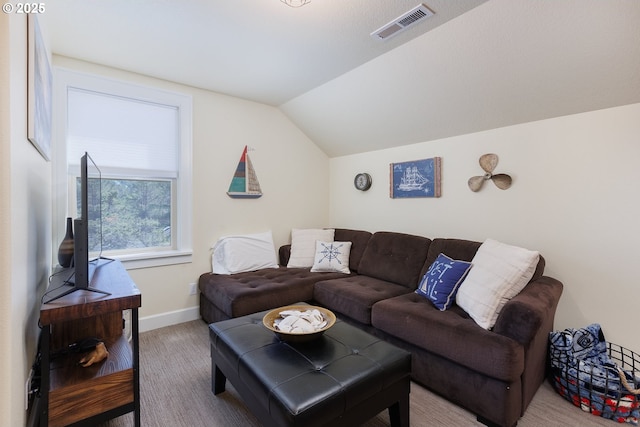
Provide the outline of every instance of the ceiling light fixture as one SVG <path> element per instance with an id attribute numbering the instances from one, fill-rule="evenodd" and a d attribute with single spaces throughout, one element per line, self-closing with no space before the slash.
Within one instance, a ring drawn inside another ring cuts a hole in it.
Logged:
<path id="1" fill-rule="evenodd" d="M 311 0 L 281 0 L 281 2 L 282 2 L 288 5 L 288 6 L 296 8 L 304 5 L 308 3 L 310 3 Z"/>

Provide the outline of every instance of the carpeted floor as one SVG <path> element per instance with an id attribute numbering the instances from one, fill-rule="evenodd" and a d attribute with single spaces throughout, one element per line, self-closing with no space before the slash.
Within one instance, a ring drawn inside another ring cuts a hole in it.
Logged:
<path id="1" fill-rule="evenodd" d="M 211 367 L 207 324 L 199 320 L 147 332 L 140 334 L 141 360 L 141 424 L 145 427 L 260 427 L 260 423 L 247 409 L 231 385 L 227 382 L 227 391 L 215 397 L 211 391 Z M 546 382 L 539 390 L 524 416 L 518 423 L 518 427 L 593 426 L 614 427 L 617 423 L 584 412 L 559 396 Z M 481 426 L 473 414 L 445 400 L 414 383 L 411 390 L 411 426 Z M 133 427 L 133 414 L 128 414 L 104 424 L 99 427 Z M 388 414 L 385 410 L 362 427 L 378 427 L 389 426 Z"/>

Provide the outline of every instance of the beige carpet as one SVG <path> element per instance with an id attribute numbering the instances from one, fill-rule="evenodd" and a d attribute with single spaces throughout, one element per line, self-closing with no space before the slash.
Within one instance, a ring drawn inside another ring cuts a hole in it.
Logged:
<path id="1" fill-rule="evenodd" d="M 140 334 L 141 360 L 141 424 L 145 427 L 244 427 L 261 426 L 260 422 L 248 411 L 232 386 L 227 383 L 227 392 L 216 396 L 212 395 L 210 378 L 211 368 L 208 340 L 208 329 L 205 323 L 199 320 L 147 332 Z M 602 426 L 615 427 L 616 422 L 585 413 L 556 394 L 549 384 L 545 383 L 539 390 L 524 416 L 518 423 L 519 427 Z M 457 406 L 452 404 L 414 383 L 411 392 L 411 426 L 480 426 L 474 415 Z M 128 414 L 106 423 L 100 427 L 133 427 L 133 414 Z M 388 415 L 386 411 L 366 423 L 364 427 L 376 427 L 389 426 Z"/>

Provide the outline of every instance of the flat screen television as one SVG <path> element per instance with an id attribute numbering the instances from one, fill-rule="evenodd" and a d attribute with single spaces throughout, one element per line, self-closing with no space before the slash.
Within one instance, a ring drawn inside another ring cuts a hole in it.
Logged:
<path id="1" fill-rule="evenodd" d="M 101 171 L 86 151 L 80 160 L 80 174 L 77 197 L 79 202 L 78 216 L 74 221 L 74 258 L 73 265 L 70 269 L 71 273 L 65 282 L 70 288 L 46 302 L 53 301 L 78 290 L 84 290 L 109 295 L 111 294 L 91 287 L 92 278 L 97 268 L 113 260 L 101 256 L 102 239 L 101 180 Z M 98 254 L 95 258 L 91 259 L 91 254 Z"/>

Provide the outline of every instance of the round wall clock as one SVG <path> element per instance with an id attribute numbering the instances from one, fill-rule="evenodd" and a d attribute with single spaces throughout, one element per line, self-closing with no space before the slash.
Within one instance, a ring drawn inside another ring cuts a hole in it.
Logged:
<path id="1" fill-rule="evenodd" d="M 371 176 L 367 173 L 360 173 L 355 176 L 354 181 L 354 185 L 357 189 L 362 191 L 366 191 L 370 188 L 372 184 L 372 180 Z"/>

